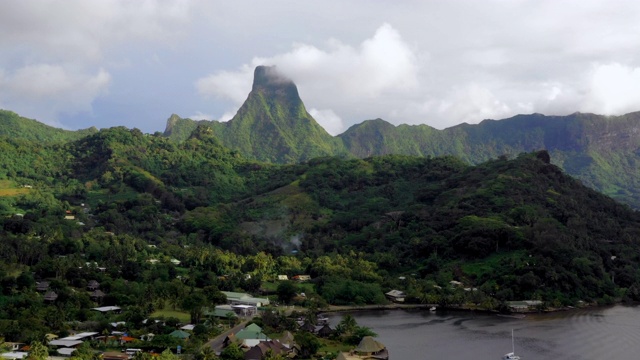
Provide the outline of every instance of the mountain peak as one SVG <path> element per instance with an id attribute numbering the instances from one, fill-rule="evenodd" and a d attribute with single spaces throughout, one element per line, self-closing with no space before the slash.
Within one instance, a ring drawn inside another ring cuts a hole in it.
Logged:
<path id="1" fill-rule="evenodd" d="M 293 81 L 284 75 L 277 71 L 276 66 L 261 66 L 256 66 L 254 73 L 254 79 L 252 89 L 252 91 L 261 91 L 272 92 L 278 95 L 286 95 L 292 97 L 299 97 L 297 88 Z"/>

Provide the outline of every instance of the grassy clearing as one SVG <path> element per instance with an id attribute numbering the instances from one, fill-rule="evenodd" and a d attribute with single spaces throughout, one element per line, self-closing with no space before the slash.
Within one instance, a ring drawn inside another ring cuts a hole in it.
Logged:
<path id="1" fill-rule="evenodd" d="M 308 294 L 310 293 L 314 293 L 314 284 L 307 282 L 296 282 L 295 285 L 297 287 L 301 290 L 300 291 L 304 292 Z M 276 291 L 278 286 L 280 282 L 263 282 L 261 286 L 263 288 L 266 290 L 271 291 Z"/>
<path id="2" fill-rule="evenodd" d="M 101 189 L 96 191 L 92 191 L 88 192 L 87 197 L 88 201 L 87 201 L 90 205 L 94 206 L 101 201 L 105 203 L 109 203 L 114 201 L 127 200 L 132 200 L 137 197 L 138 193 L 132 189 L 128 188 L 126 191 L 122 191 L 115 194 L 110 193 L 109 189 Z"/>
<path id="3" fill-rule="evenodd" d="M 177 310 L 174 310 L 170 307 L 165 307 L 164 309 L 158 310 L 151 314 L 151 317 L 162 317 L 167 318 L 171 317 L 179 319 L 182 322 L 188 322 L 190 321 L 190 317 L 189 313 Z"/>
<path id="4" fill-rule="evenodd" d="M 522 261 L 525 256 L 525 251 L 518 251 L 514 252 L 495 254 L 484 259 L 465 263 L 460 265 L 465 274 L 474 276 L 478 278 L 495 271 L 495 269 L 500 268 L 503 264 Z"/>
<path id="5" fill-rule="evenodd" d="M 17 187 L 15 183 L 13 181 L 7 180 L 0 180 L 0 197 L 7 197 L 16 196 L 28 193 L 30 189 L 26 188 L 21 188 Z"/>
<path id="6" fill-rule="evenodd" d="M 7 197 L 16 196 L 28 193 L 29 189 L 22 188 L 16 189 L 4 189 L 0 188 L 0 197 Z"/>
<path id="7" fill-rule="evenodd" d="M 339 352 L 347 352 L 355 347 L 347 345 L 337 341 L 326 339 L 320 338 L 321 346 L 319 350 L 319 354 L 336 354 Z"/>

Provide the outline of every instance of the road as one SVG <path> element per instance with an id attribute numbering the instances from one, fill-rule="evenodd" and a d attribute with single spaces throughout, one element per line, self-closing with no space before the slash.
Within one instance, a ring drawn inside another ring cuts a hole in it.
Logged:
<path id="1" fill-rule="evenodd" d="M 218 355 L 222 351 L 223 347 L 222 347 L 224 339 L 229 335 L 233 333 L 234 334 L 243 329 L 250 320 L 251 319 L 247 319 L 230 329 L 225 331 L 219 335 L 214 338 L 210 339 L 204 346 L 210 346 Z"/>

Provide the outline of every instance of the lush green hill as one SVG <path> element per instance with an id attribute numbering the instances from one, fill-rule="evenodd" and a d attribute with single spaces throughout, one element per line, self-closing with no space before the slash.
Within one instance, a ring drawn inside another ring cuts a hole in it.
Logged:
<path id="1" fill-rule="evenodd" d="M 104 130 L 64 145 L 0 138 L 5 159 L 0 176 L 0 304 L 0 336 L 16 340 L 36 338 L 51 331 L 61 331 L 70 320 L 87 319 L 89 328 L 99 330 L 102 322 L 89 309 L 96 306 L 85 289 L 87 279 L 99 279 L 108 294 L 101 304 L 124 306 L 127 314 L 109 321 L 149 315 L 169 302 L 188 311 L 189 303 L 175 300 L 220 290 L 258 291 L 262 280 L 273 280 L 277 274 L 310 274 L 315 282 L 303 290 L 317 303 L 358 304 L 383 302 L 383 292 L 396 288 L 407 292 L 409 301 L 498 309 L 508 300 L 541 299 L 544 306 L 576 305 L 580 301 L 606 303 L 623 299 L 640 300 L 640 215 L 561 172 L 545 151 L 471 165 L 457 158 L 393 155 L 347 160 L 336 157 L 315 158 L 298 165 L 280 165 L 256 162 L 222 146 L 212 127 L 199 125 L 183 143 L 121 127 Z M 53 304 L 45 303 L 35 289 L 34 280 L 49 280 L 61 298 Z M 84 266 L 94 261 L 108 268 L 104 273 Z M 20 321 L 27 306 L 33 316 Z M 465 285 L 459 288 L 450 286 L 455 279 Z M 173 258 L 180 260 L 179 267 L 169 261 Z"/>
<path id="2" fill-rule="evenodd" d="M 97 132 L 97 128 L 93 127 L 87 129 L 75 131 L 70 131 L 52 127 L 31 119 L 22 117 L 12 111 L 0 110 L 0 136 L 5 136 L 9 138 L 15 139 L 32 140 L 42 142 L 63 142 L 78 139 L 93 133 Z"/>

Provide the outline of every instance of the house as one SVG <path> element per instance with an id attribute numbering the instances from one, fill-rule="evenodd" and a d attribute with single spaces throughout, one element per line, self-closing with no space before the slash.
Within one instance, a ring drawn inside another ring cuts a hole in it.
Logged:
<path id="1" fill-rule="evenodd" d="M 406 295 L 403 291 L 397 290 L 394 289 L 386 293 L 385 294 L 388 299 L 394 302 L 404 302 L 405 300 Z"/>
<path id="2" fill-rule="evenodd" d="M 64 356 L 70 357 L 75 350 L 76 352 L 76 348 L 68 348 L 64 347 L 66 348 L 61 348 L 57 349 L 58 354 Z"/>
<path id="3" fill-rule="evenodd" d="M 91 291 L 99 289 L 100 285 L 96 280 L 92 280 L 88 282 L 87 286 L 88 290 L 92 290 Z"/>
<path id="4" fill-rule="evenodd" d="M 47 291 L 50 285 L 51 284 L 47 281 L 43 281 L 41 282 L 37 282 L 36 285 L 36 290 L 40 292 L 42 292 Z"/>
<path id="5" fill-rule="evenodd" d="M 177 266 L 181 264 L 181 261 L 178 260 L 174 258 L 173 257 L 170 261 L 173 265 Z"/>
<path id="6" fill-rule="evenodd" d="M 254 305 L 248 305 L 239 304 L 235 305 L 217 305 L 213 312 L 207 312 L 205 315 L 218 317 L 223 318 L 227 318 L 230 313 L 235 316 L 247 317 L 251 317 L 257 315 L 257 307 Z"/>
<path id="7" fill-rule="evenodd" d="M 248 294 L 235 292 L 221 291 L 227 298 L 227 303 L 233 305 L 253 305 L 257 307 L 266 306 L 270 304 L 269 299 L 265 298 L 255 298 Z"/>
<path id="8" fill-rule="evenodd" d="M 59 339 L 60 340 L 82 340 L 80 341 L 89 340 L 93 340 L 100 334 L 97 332 L 79 332 L 69 336 Z"/>
<path id="9" fill-rule="evenodd" d="M 49 342 L 48 346 L 53 347 L 68 348 L 72 348 L 77 346 L 83 343 L 83 341 L 81 340 L 76 340 L 64 338 L 63 339 L 59 339 L 53 340 Z"/>
<path id="10" fill-rule="evenodd" d="M 217 305 L 213 310 L 207 309 L 204 311 L 204 315 L 210 317 L 227 318 L 232 317 L 236 317 L 236 315 L 231 305 Z"/>
<path id="11" fill-rule="evenodd" d="M 309 281 L 311 280 L 311 276 L 309 275 L 296 275 L 292 277 L 293 280 L 298 281 Z"/>
<path id="12" fill-rule="evenodd" d="M 235 334 L 235 338 L 242 343 L 243 346 L 252 347 L 256 345 L 262 341 L 266 341 L 271 340 L 267 335 L 262 332 L 262 328 L 253 323 L 246 327 Z"/>
<path id="13" fill-rule="evenodd" d="M 121 308 L 117 306 L 106 306 L 102 307 L 92 308 L 91 310 L 97 311 L 103 313 L 113 312 L 114 313 L 119 313 L 121 312 Z"/>
<path id="14" fill-rule="evenodd" d="M 23 359 L 27 358 L 28 354 L 28 352 L 8 352 L 0 354 L 0 358 L 1 357 L 5 359 Z"/>
<path id="15" fill-rule="evenodd" d="M 182 330 L 176 330 L 172 332 L 168 335 L 176 338 L 186 340 L 190 337 L 190 334 Z"/>
<path id="16" fill-rule="evenodd" d="M 325 338 L 329 337 L 333 332 L 333 330 L 328 324 L 324 324 L 323 326 L 318 329 L 317 330 L 316 332 L 318 336 Z"/>
<path id="17" fill-rule="evenodd" d="M 75 216 L 73 215 L 65 215 L 64 218 L 66 220 L 75 220 Z"/>
<path id="18" fill-rule="evenodd" d="M 19 350 L 26 345 L 25 343 L 17 342 L 5 342 L 1 345 L 7 348 L 12 352 L 14 352 Z"/>
<path id="19" fill-rule="evenodd" d="M 53 302 L 54 301 L 58 298 L 58 294 L 53 291 L 48 291 L 44 296 L 44 300 L 49 302 Z"/>
<path id="20" fill-rule="evenodd" d="M 283 345 L 277 341 L 270 340 L 261 342 L 250 348 L 244 355 L 244 360 L 261 360 L 266 356 L 269 351 L 274 355 L 279 355 L 288 353 L 290 350 Z"/>
<path id="21" fill-rule="evenodd" d="M 372 359 L 387 360 L 389 359 L 389 355 L 385 345 L 377 341 L 370 336 L 365 336 L 360 342 L 358 346 L 355 349 L 348 353 L 340 353 L 336 359 L 337 360 L 367 360 Z"/>
<path id="22" fill-rule="evenodd" d="M 305 331 L 312 333 L 315 333 L 316 329 L 316 327 L 312 324 L 308 322 L 305 322 L 301 327 L 300 325 L 300 330 Z"/>
<path id="23" fill-rule="evenodd" d="M 95 301 L 100 301 L 104 298 L 106 294 L 100 290 L 95 290 L 90 294 L 90 298 Z"/>
<path id="24" fill-rule="evenodd" d="M 523 301 L 509 301 L 508 300 L 507 305 L 512 312 L 524 312 L 535 309 L 539 306 L 543 304 L 543 302 L 539 300 L 525 300 Z"/>
<path id="25" fill-rule="evenodd" d="M 295 345 L 294 337 L 293 334 L 289 331 L 285 331 L 281 338 L 280 337 L 279 342 L 289 349 L 293 349 Z"/>
<path id="26" fill-rule="evenodd" d="M 277 280 L 281 281 L 285 281 L 288 280 L 288 276 L 286 275 L 277 275 Z"/>
<path id="27" fill-rule="evenodd" d="M 195 327 L 196 326 L 192 324 L 188 324 L 183 326 L 179 329 L 189 331 L 193 331 Z"/>

